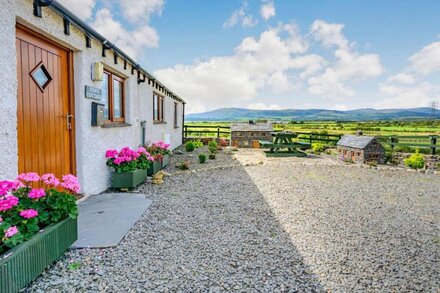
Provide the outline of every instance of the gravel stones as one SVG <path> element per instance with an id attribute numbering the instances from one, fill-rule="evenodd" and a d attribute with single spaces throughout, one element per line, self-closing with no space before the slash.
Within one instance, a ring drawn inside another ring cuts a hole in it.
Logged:
<path id="1" fill-rule="evenodd" d="M 144 184 L 140 189 L 154 203 L 130 231 L 118 247 L 109 249 L 92 249 L 72 250 L 27 288 L 26 292 L 232 292 L 401 291 L 437 291 L 440 287 L 440 221 L 439 178 L 435 175 L 360 168 L 349 168 L 314 159 L 283 158 L 264 160 L 264 164 L 253 164 L 248 167 L 236 166 L 237 162 L 252 160 L 236 158 L 221 153 L 208 164 L 193 165 L 203 169 L 168 177 L 163 185 Z M 189 159 L 186 153 L 171 159 Z M 173 174 L 173 166 L 166 169 Z M 190 160 L 198 160 L 195 154 Z M 240 156 L 240 151 L 233 156 Z"/>

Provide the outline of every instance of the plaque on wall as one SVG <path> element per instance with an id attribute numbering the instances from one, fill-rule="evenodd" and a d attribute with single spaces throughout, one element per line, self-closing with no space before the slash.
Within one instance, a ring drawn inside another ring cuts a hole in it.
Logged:
<path id="1" fill-rule="evenodd" d="M 93 87 L 86 85 L 85 88 L 85 97 L 91 99 L 97 100 L 101 100 L 102 94 L 102 90 L 98 88 Z"/>

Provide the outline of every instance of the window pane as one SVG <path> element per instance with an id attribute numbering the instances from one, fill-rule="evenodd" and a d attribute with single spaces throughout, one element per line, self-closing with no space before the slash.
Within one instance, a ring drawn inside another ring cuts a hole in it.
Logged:
<path id="1" fill-rule="evenodd" d="M 159 116 L 158 113 L 158 105 L 157 101 L 158 97 L 159 96 L 153 95 L 153 120 L 157 121 Z"/>
<path id="2" fill-rule="evenodd" d="M 113 89 L 114 109 L 114 118 L 122 118 L 123 116 L 122 110 L 123 108 L 122 102 L 123 104 L 123 97 L 122 99 L 123 93 L 123 88 L 122 83 L 116 80 L 113 80 Z"/>
<path id="3" fill-rule="evenodd" d="M 109 120 L 109 95 L 108 91 L 109 85 L 109 75 L 105 73 L 103 77 L 103 81 L 101 83 L 102 96 L 100 102 L 105 105 L 104 115 L 104 119 Z"/>
<path id="4" fill-rule="evenodd" d="M 160 120 L 163 121 L 164 121 L 164 99 L 162 98 L 160 98 Z"/>

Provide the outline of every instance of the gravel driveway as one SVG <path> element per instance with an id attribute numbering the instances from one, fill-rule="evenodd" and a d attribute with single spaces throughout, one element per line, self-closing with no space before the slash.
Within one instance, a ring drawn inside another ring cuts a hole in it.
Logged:
<path id="1" fill-rule="evenodd" d="M 260 291 L 271 292 L 294 291 L 402 291 L 415 290 L 437 292 L 440 288 L 440 176 L 405 172 L 355 168 L 319 163 L 319 159 L 312 159 L 317 163 L 302 165 L 309 159 L 274 159 L 252 166 L 236 166 L 230 156 L 225 156 L 218 162 L 209 162 L 212 166 L 223 164 L 231 166 L 169 177 L 163 186 L 144 185 L 141 190 L 154 201 L 150 209 L 135 226 L 117 248 L 97 250 L 75 250 L 70 252 L 26 289 L 30 292 L 177 292 Z"/>

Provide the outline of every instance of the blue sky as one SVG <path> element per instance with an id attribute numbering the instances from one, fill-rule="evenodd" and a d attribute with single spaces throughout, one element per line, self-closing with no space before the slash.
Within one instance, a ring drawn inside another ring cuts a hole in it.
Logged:
<path id="1" fill-rule="evenodd" d="M 187 100 L 189 112 L 205 111 L 221 107 L 243 107 L 260 109 L 309 108 L 348 109 L 367 107 L 383 108 L 429 106 L 432 101 L 439 101 L 440 41 L 440 3 L 436 1 L 416 1 L 394 0 L 381 1 L 317 0 L 147 0 L 83 0 L 80 5 L 75 0 L 60 0 L 67 6 L 136 59 L 174 91 Z"/>

